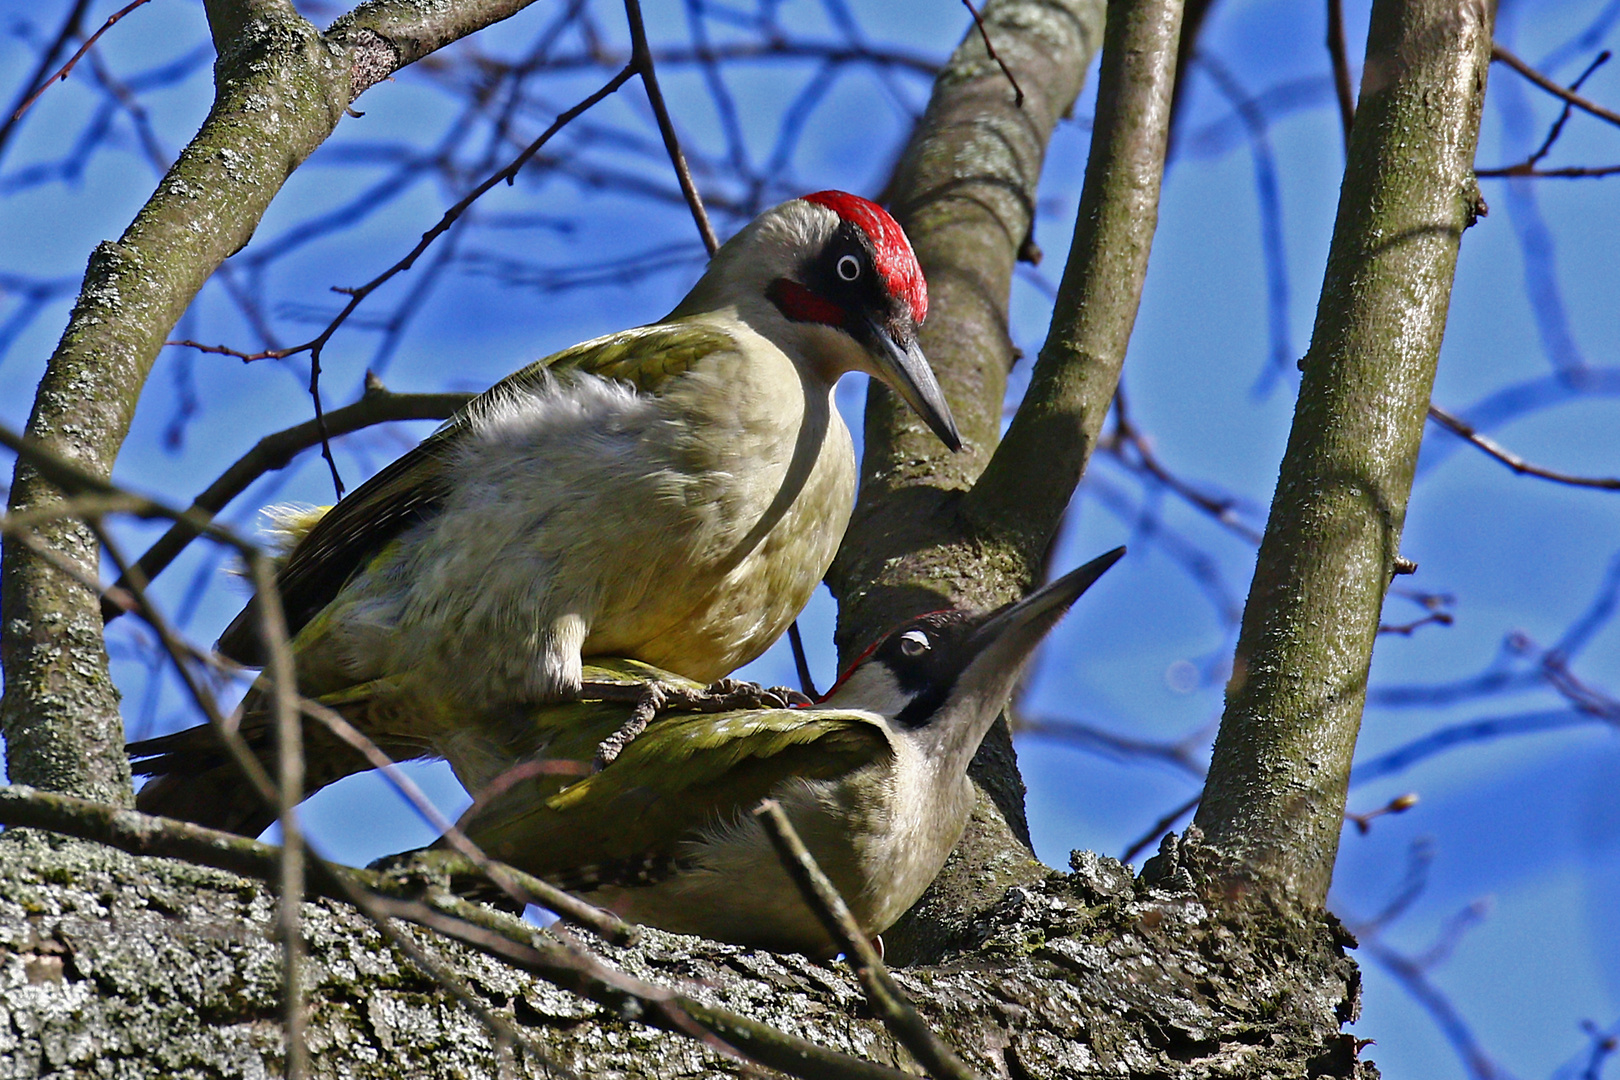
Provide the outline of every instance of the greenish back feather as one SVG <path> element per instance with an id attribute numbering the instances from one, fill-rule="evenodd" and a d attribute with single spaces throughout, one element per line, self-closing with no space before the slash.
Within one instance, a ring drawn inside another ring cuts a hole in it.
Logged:
<path id="1" fill-rule="evenodd" d="M 352 576 L 373 560 L 386 545 L 410 527 L 438 512 L 448 494 L 450 461 L 459 440 L 467 434 L 475 417 L 505 395 L 543 390 L 557 373 L 578 371 L 625 383 L 644 393 L 658 395 L 669 381 L 712 353 L 736 347 L 734 339 L 721 329 L 684 319 L 627 330 L 570 347 L 511 374 L 468 403 L 424 441 L 372 477 L 319 518 L 289 554 L 277 577 L 290 631 L 295 634 L 331 602 Z M 249 666 L 262 666 L 264 659 L 251 603 L 223 632 L 216 647 L 224 654 Z"/>
<path id="2" fill-rule="evenodd" d="M 779 709 L 710 714 L 676 714 L 654 721 L 607 769 L 583 779 L 539 777 L 516 784 L 479 809 L 465 827 L 470 837 L 493 855 L 540 877 L 561 875 L 582 866 L 636 857 L 673 855 L 702 829 L 747 813 L 779 783 L 794 776 L 816 779 L 832 778 L 885 758 L 890 752 L 888 738 L 875 718 L 867 714 L 820 709 Z M 589 761 L 596 745 L 616 728 L 612 721 L 556 734 L 548 757 Z"/>

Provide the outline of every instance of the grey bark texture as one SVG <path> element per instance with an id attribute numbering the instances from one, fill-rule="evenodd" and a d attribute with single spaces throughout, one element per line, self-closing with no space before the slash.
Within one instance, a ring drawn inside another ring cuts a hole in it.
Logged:
<path id="1" fill-rule="evenodd" d="M 1102 1077 L 1377 1077 L 1338 1028 L 1357 1011 L 1359 980 L 1337 925 L 1249 913 L 1239 921 L 1224 920 L 1199 898 L 1197 845 L 1183 845 L 1142 881 L 1115 861 L 1077 852 L 1072 870 L 1011 891 L 978 921 L 973 947 L 895 976 L 927 1017 L 983 1076 L 1056 1080 Z M 0 841 L 0 1078 L 266 1078 L 281 1074 L 280 951 L 273 939 L 274 898 L 254 882 L 171 860 L 141 859 L 89 844 L 14 834 Z M 463 1080 L 500 1075 L 489 1034 L 347 907 L 324 901 L 304 905 L 312 1076 L 382 1080 Z M 868 1012 L 855 979 L 842 963 L 824 964 L 650 931 L 634 949 L 596 948 L 622 970 L 849 1053 L 910 1069 L 908 1057 Z M 455 964 L 482 998 L 542 1044 L 556 1063 L 593 1080 L 736 1075 L 741 1066 L 690 1039 L 654 1031 L 476 953 L 408 929 L 427 951 Z M 522 1058 L 515 1073 L 528 1078 L 567 1075 Z"/>
<path id="2" fill-rule="evenodd" d="M 1315 908 L 1325 903 L 1341 833 L 1343 808 L 1384 597 L 1393 574 L 1447 314 L 1460 238 L 1484 208 L 1472 170 L 1491 51 L 1494 4 L 1488 0 L 1377 0 L 1372 10 L 1365 66 L 1323 288 L 1292 427 L 1242 624 L 1227 701 L 1197 822 L 1213 845 L 1229 853 L 1228 891 L 1256 889 Z"/>

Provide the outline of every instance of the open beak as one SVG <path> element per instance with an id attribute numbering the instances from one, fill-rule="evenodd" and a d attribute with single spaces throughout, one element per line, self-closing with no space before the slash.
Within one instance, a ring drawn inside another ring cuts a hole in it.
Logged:
<path id="1" fill-rule="evenodd" d="M 971 640 L 970 651 L 975 654 L 972 667 L 980 670 L 1010 673 L 1005 692 L 1010 691 L 1012 680 L 1024 662 L 1077 599 L 1125 554 L 1126 548 L 1120 547 L 1094 559 L 994 614 L 977 630 Z"/>
<path id="2" fill-rule="evenodd" d="M 898 393 L 951 451 L 959 451 L 962 444 L 951 411 L 928 361 L 913 338 L 902 343 L 885 327 L 873 323 L 869 328 L 869 337 L 875 347 L 877 363 L 881 379 Z"/>

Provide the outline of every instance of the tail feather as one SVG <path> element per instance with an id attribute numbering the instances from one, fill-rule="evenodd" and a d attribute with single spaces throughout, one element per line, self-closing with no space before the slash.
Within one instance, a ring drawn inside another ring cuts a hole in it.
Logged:
<path id="1" fill-rule="evenodd" d="M 136 795 L 137 808 L 146 813 L 179 819 L 256 838 L 276 820 L 276 813 L 241 772 L 210 725 L 201 726 L 126 745 L 133 773 L 151 778 Z M 370 768 L 370 762 L 320 724 L 304 720 L 305 797 L 342 778 Z M 278 774 L 274 734 L 267 715 L 250 693 L 239 732 L 270 777 Z M 371 735 L 395 761 L 420 756 L 424 748 L 381 736 L 366 717 L 368 710 L 387 713 L 376 702 L 356 697 L 344 702 L 338 709 Z"/>

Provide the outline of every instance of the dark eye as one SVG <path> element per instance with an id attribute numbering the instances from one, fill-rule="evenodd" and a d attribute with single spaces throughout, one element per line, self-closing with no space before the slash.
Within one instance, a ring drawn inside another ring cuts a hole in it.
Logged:
<path id="1" fill-rule="evenodd" d="M 859 261 L 852 255 L 847 254 L 840 257 L 836 264 L 836 270 L 840 279 L 846 282 L 854 282 L 859 278 L 861 270 Z"/>
<path id="2" fill-rule="evenodd" d="M 899 641 L 900 650 L 906 657 L 917 657 L 930 650 L 931 645 L 927 636 L 923 631 L 914 628 L 902 634 Z"/>

